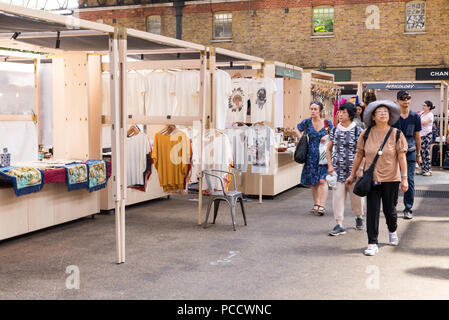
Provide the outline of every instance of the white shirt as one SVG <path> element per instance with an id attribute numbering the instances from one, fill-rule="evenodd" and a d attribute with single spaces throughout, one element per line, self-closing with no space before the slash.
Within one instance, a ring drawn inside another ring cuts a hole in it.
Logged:
<path id="1" fill-rule="evenodd" d="M 232 147 L 231 143 L 227 135 L 212 129 L 206 131 L 204 138 L 203 161 L 203 168 L 208 169 L 223 170 L 221 171 L 231 172 L 232 168 L 231 167 L 233 162 Z M 210 176 L 210 181 L 214 190 L 209 190 L 212 191 L 222 190 L 220 181 L 216 178 Z M 211 174 L 217 175 L 223 179 L 223 182 L 225 189 L 231 178 L 229 175 L 219 172 L 211 172 Z M 205 176 L 203 179 L 203 190 L 210 189 Z"/>
<path id="2" fill-rule="evenodd" d="M 231 142 L 232 146 L 233 160 L 234 168 L 238 171 L 243 172 L 247 172 L 248 160 L 248 136 L 247 131 L 250 129 L 246 126 L 236 126 L 226 130 L 226 134 L 229 138 Z"/>
<path id="3" fill-rule="evenodd" d="M 145 99 L 146 114 L 153 116 L 163 116 L 172 115 L 176 105 L 176 97 L 175 76 L 173 73 L 165 72 L 151 72 L 146 76 L 148 89 Z"/>
<path id="4" fill-rule="evenodd" d="M 268 78 L 261 78 L 250 81 L 250 85 L 250 90 L 249 88 L 251 103 L 251 123 L 259 122 L 263 121 L 272 122 L 273 96 L 277 90 L 276 86 L 273 80 Z"/>
<path id="5" fill-rule="evenodd" d="M 173 115 L 180 116 L 199 116 L 199 104 L 200 82 L 200 73 L 197 71 L 184 71 L 182 72 L 176 72 L 175 76 L 176 78 L 176 107 Z"/>
<path id="6" fill-rule="evenodd" d="M 231 95 L 228 100 L 227 123 L 240 122 L 246 123 L 247 109 L 247 102 L 249 98 L 249 86 L 250 80 L 243 78 L 232 79 L 232 91 Z"/>
<path id="7" fill-rule="evenodd" d="M 263 174 L 267 174 L 269 170 L 270 157 L 271 151 L 271 147 L 274 146 L 275 142 L 274 132 L 270 127 L 261 125 L 257 125 L 249 128 L 248 131 L 248 145 L 252 167 L 252 173 Z"/>
<path id="8" fill-rule="evenodd" d="M 150 147 L 149 140 L 145 133 L 140 133 L 127 139 L 127 186 L 138 185 L 144 185 L 144 180 L 143 173 L 145 172 L 147 164 L 147 155 L 150 151 Z"/>
<path id="9" fill-rule="evenodd" d="M 126 92 L 127 102 L 127 114 L 132 115 L 144 115 L 145 109 L 145 96 L 147 89 L 146 80 L 144 76 L 138 73 L 128 73 L 127 84 L 128 91 Z"/>
<path id="10" fill-rule="evenodd" d="M 228 109 L 228 104 L 229 98 L 232 93 L 232 81 L 230 75 L 226 72 L 221 70 L 217 70 L 214 75 L 214 80 L 216 96 L 216 108 L 215 113 L 216 129 L 223 130 L 225 129 Z"/>
<path id="11" fill-rule="evenodd" d="M 430 119 L 431 121 L 426 125 L 424 125 L 422 124 L 422 129 L 420 132 L 420 137 L 425 136 L 432 132 L 433 125 L 434 119 L 434 114 L 431 112 L 430 111 L 427 115 L 421 114 L 420 113 L 421 119 L 421 123 L 424 121 L 422 120 L 426 120 Z"/>

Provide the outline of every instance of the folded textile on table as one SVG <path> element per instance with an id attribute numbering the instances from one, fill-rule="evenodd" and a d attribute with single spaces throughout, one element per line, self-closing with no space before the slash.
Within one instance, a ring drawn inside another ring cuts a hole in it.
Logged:
<path id="1" fill-rule="evenodd" d="M 88 167 L 86 163 L 75 162 L 64 165 L 64 167 L 66 170 L 66 180 L 68 191 L 71 191 L 85 188 L 85 189 L 89 188 Z"/>
<path id="2" fill-rule="evenodd" d="M 86 163 L 88 167 L 89 177 L 89 182 L 88 186 L 89 192 L 96 191 L 106 187 L 107 177 L 107 166 L 105 160 L 87 160 Z"/>
<path id="3" fill-rule="evenodd" d="M 32 193 L 37 192 L 41 190 L 44 184 L 42 171 L 38 170 L 39 169 L 23 166 L 25 167 L 8 167 L 0 168 L 0 179 L 7 181 L 12 182 L 16 196 L 19 196 Z"/>

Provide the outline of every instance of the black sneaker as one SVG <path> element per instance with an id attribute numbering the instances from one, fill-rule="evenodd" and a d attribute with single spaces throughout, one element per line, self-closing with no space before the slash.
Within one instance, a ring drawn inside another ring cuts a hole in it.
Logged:
<path id="1" fill-rule="evenodd" d="M 329 235 L 332 236 L 336 236 L 341 235 L 346 233 L 346 230 L 344 228 L 337 224 L 332 231 L 329 232 Z"/>
<path id="2" fill-rule="evenodd" d="M 364 227 L 363 224 L 364 219 L 362 218 L 356 217 L 356 229 L 359 230 L 363 230 Z"/>
<path id="3" fill-rule="evenodd" d="M 404 219 L 411 220 L 413 217 L 412 211 L 406 210 L 403 211 L 404 215 Z"/>

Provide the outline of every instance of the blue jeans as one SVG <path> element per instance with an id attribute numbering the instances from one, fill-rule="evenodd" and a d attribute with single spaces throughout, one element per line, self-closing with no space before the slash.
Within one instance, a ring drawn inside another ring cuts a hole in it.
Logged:
<path id="1" fill-rule="evenodd" d="M 404 202 L 405 210 L 409 211 L 413 211 L 411 210 L 412 208 L 414 203 L 415 185 L 414 180 L 416 161 L 416 151 L 412 152 L 407 153 L 406 157 L 407 161 L 408 183 L 409 187 L 407 192 L 404 195 Z"/>

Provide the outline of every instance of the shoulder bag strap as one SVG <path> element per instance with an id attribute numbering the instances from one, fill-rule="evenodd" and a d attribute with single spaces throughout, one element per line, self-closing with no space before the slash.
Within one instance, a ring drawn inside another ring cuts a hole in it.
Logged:
<path id="1" fill-rule="evenodd" d="M 377 161 L 379 156 L 379 152 L 381 152 L 390 135 L 393 130 L 393 129 L 391 126 L 390 129 L 387 134 L 376 155 L 373 161 L 372 166 L 374 166 L 375 165 Z"/>

